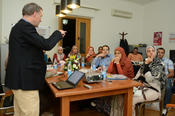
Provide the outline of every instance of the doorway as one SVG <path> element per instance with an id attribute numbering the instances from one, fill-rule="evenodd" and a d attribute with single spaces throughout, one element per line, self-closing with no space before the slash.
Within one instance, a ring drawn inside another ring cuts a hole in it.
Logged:
<path id="1" fill-rule="evenodd" d="M 79 49 L 81 55 L 84 56 L 85 56 L 87 50 L 90 45 L 90 19 L 86 18 L 72 17 L 64 17 L 59 19 L 59 29 L 63 29 L 63 30 L 67 31 L 66 35 L 62 41 L 62 42 L 58 43 L 64 48 L 64 52 L 67 56 L 69 54 L 73 45 L 76 45 Z"/>

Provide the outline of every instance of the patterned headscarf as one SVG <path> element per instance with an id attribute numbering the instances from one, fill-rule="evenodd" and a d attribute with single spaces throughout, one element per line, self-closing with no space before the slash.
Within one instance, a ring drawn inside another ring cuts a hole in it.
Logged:
<path id="1" fill-rule="evenodd" d="M 147 46 L 146 49 L 146 54 L 149 48 L 151 48 L 155 50 L 155 54 L 156 54 L 156 50 L 155 46 Z"/>

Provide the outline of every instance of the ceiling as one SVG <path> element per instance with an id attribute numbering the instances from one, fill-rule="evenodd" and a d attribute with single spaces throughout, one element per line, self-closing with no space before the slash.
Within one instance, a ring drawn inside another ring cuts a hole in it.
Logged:
<path id="1" fill-rule="evenodd" d="M 124 0 L 127 1 L 135 3 L 142 5 L 145 5 L 155 1 L 159 1 L 157 0 Z"/>

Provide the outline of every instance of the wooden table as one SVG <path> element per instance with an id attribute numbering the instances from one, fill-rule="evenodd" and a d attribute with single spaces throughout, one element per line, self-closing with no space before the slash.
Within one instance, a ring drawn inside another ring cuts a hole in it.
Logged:
<path id="1" fill-rule="evenodd" d="M 81 82 L 79 83 L 76 88 L 73 89 L 61 90 L 56 89 L 51 83 L 52 82 L 56 82 L 60 80 L 58 79 L 64 77 L 58 76 L 59 77 L 55 77 L 47 78 L 46 81 L 56 98 L 60 98 L 61 102 L 59 103 L 61 103 L 60 108 L 61 106 L 61 116 L 70 116 L 70 102 L 73 101 L 83 100 L 93 98 L 108 96 L 122 94 L 124 94 L 124 116 L 132 116 L 132 106 L 133 88 L 135 86 L 140 86 L 141 84 L 137 82 L 130 80 L 117 80 L 110 82 L 105 81 L 101 83 L 95 83 L 90 85 L 94 88 L 90 89 L 86 88 L 82 85 L 85 83 Z"/>

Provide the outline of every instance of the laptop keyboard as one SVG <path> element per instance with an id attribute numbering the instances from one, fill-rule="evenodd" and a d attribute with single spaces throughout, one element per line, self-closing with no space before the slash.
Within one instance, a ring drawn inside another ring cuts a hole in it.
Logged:
<path id="1" fill-rule="evenodd" d="M 57 87 L 58 86 L 61 88 L 69 88 L 74 87 L 72 85 L 64 81 L 59 81 L 61 82 L 57 83 Z"/>

